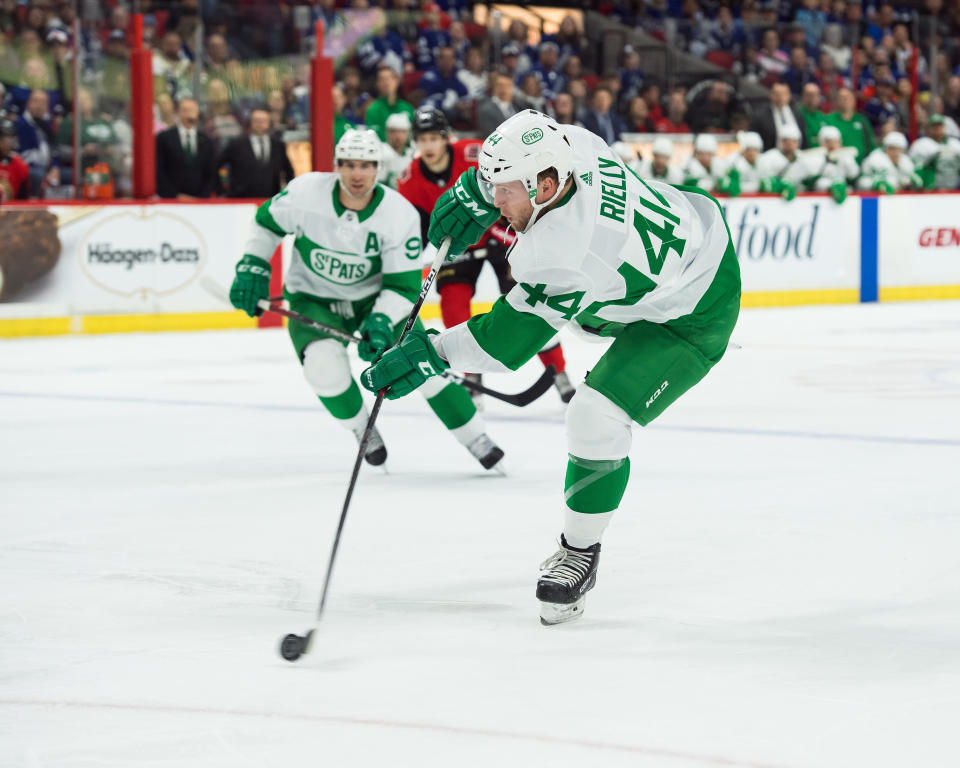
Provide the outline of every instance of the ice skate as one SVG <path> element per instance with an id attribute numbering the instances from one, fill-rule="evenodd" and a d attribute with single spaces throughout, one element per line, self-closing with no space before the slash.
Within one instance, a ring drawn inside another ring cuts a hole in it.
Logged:
<path id="1" fill-rule="evenodd" d="M 552 625 L 571 621 L 582 615 L 585 603 L 585 593 L 595 586 L 600 548 L 599 542 L 584 550 L 570 546 L 561 534 L 561 548 L 540 565 L 541 575 L 537 584 L 536 595 L 541 604 L 540 620 L 543 625 Z"/>
<path id="2" fill-rule="evenodd" d="M 561 399 L 565 403 L 569 403 L 576 391 L 576 389 L 571 382 L 566 372 L 555 374 L 554 386 L 557 390 Z"/>
<path id="3" fill-rule="evenodd" d="M 480 463 L 486 470 L 497 468 L 502 474 L 503 470 L 501 464 L 504 454 L 503 450 L 496 445 L 486 434 L 481 434 L 466 446 L 468 450 Z"/>
<path id="4" fill-rule="evenodd" d="M 364 458 L 369 465 L 378 466 L 383 465 L 387 457 L 387 450 L 380 434 L 375 426 L 371 431 L 366 446 L 364 454 Z M 365 425 L 352 430 L 359 444 L 362 440 L 365 429 Z"/>

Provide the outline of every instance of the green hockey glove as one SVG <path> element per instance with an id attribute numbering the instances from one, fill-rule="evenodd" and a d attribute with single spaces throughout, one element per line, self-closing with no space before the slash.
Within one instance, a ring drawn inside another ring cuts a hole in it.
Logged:
<path id="1" fill-rule="evenodd" d="M 780 190 L 781 197 L 786 201 L 792 201 L 797 196 L 797 187 L 792 183 L 781 179 Z"/>
<path id="2" fill-rule="evenodd" d="M 450 366 L 437 353 L 429 337 L 432 332 L 411 330 L 402 342 L 385 352 L 379 361 L 361 373 L 361 384 L 368 390 L 377 392 L 387 389 L 387 399 L 397 399 L 410 393 L 419 387 L 430 377 L 440 374 Z"/>
<path id="3" fill-rule="evenodd" d="M 455 184 L 438 198 L 431 215 L 428 233 L 428 240 L 438 248 L 443 239 L 448 236 L 452 238 L 449 254 L 452 258 L 463 253 L 471 246 L 479 241 L 487 229 L 499 219 L 500 213 L 484 195 L 480 187 L 475 168 L 470 168 L 461 175 Z"/>
<path id="4" fill-rule="evenodd" d="M 393 324 L 390 318 L 382 313 L 371 313 L 364 321 L 360 327 L 360 331 L 362 338 L 358 349 L 360 358 L 368 363 L 377 359 L 387 349 L 391 346 L 394 340 Z"/>
<path id="5" fill-rule="evenodd" d="M 848 191 L 846 183 L 840 180 L 836 180 L 829 186 L 829 191 L 834 200 L 838 204 L 842 204 L 847 197 Z"/>
<path id="6" fill-rule="evenodd" d="M 909 184 L 912 189 L 919 190 L 923 189 L 924 182 L 920 175 L 914 172 L 911 172 L 908 177 L 909 181 Z"/>
<path id="7" fill-rule="evenodd" d="M 732 197 L 738 197 L 741 193 L 740 174 L 737 168 L 731 168 L 724 179 L 719 182 L 719 190 Z"/>
<path id="8" fill-rule="evenodd" d="M 873 185 L 872 189 L 875 191 L 880 192 L 884 194 L 894 194 L 896 190 L 894 188 L 890 183 L 884 180 L 877 180 Z"/>
<path id="9" fill-rule="evenodd" d="M 251 317 L 258 316 L 264 312 L 257 305 L 258 300 L 269 298 L 269 283 L 272 270 L 270 264 L 262 258 L 248 254 L 244 255 L 236 267 L 236 275 L 231 286 L 229 297 L 233 306 L 245 312 Z"/>

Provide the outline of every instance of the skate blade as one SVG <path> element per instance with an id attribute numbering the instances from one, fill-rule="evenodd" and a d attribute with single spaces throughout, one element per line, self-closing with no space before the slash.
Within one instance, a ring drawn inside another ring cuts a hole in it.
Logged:
<path id="1" fill-rule="evenodd" d="M 581 597 L 577 602 L 569 604 L 562 604 L 543 602 L 541 600 L 540 620 L 542 625 L 549 626 L 569 622 L 577 619 L 582 616 L 585 603 L 585 598 Z"/>
<path id="2" fill-rule="evenodd" d="M 504 477 L 508 476 L 505 459 L 501 459 L 498 463 L 493 466 L 490 471 L 495 472 Z"/>

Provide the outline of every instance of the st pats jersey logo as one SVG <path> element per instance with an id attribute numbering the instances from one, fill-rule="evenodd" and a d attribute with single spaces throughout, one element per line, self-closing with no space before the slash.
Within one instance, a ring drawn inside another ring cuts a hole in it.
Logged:
<path id="1" fill-rule="evenodd" d="M 372 275 L 378 266 L 379 260 L 379 254 L 368 256 L 362 256 L 358 254 L 342 252 L 321 246 L 315 246 L 306 252 L 302 252 L 305 262 L 314 273 L 338 285 L 352 285 L 362 282 Z"/>

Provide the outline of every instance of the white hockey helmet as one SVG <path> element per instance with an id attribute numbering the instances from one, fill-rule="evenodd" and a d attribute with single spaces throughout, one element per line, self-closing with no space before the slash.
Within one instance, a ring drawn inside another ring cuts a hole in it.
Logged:
<path id="1" fill-rule="evenodd" d="M 412 124 L 408 114 L 404 112 L 397 112 L 389 116 L 386 121 L 385 126 L 387 130 L 411 130 Z"/>
<path id="2" fill-rule="evenodd" d="M 637 157 L 635 150 L 628 144 L 622 141 L 618 141 L 610 146 L 613 151 L 623 162 L 628 163 L 635 161 Z"/>
<path id="3" fill-rule="evenodd" d="M 751 131 L 741 131 L 737 133 L 737 138 L 741 151 L 752 149 L 762 150 L 763 146 L 763 142 L 762 139 L 758 133 Z"/>
<path id="4" fill-rule="evenodd" d="M 376 133 L 369 129 L 348 129 L 343 135 L 335 147 L 334 158 L 337 163 L 343 160 L 357 160 L 375 163 L 378 169 L 381 161 L 381 143 Z"/>
<path id="5" fill-rule="evenodd" d="M 906 151 L 907 145 L 907 140 L 903 133 L 897 131 L 893 131 L 884 136 L 882 141 L 882 145 L 884 148 L 891 147 L 899 148 Z"/>
<path id="6" fill-rule="evenodd" d="M 818 134 L 818 143 L 823 144 L 827 141 L 842 141 L 842 137 L 838 127 L 826 124 L 820 127 Z"/>
<path id="7" fill-rule="evenodd" d="M 694 152 L 703 152 L 713 154 L 717 153 L 718 147 L 716 139 L 712 134 L 699 134 L 694 143 Z"/>
<path id="8" fill-rule="evenodd" d="M 673 153 L 673 143 L 669 138 L 663 137 L 659 137 L 652 143 L 652 154 L 655 156 L 661 156 L 672 157 Z"/>
<path id="9" fill-rule="evenodd" d="M 503 184 L 518 180 L 522 182 L 534 209 L 528 228 L 534 223 L 541 209 L 557 200 L 573 172 L 573 153 L 571 144 L 562 127 L 547 115 L 528 108 L 507 119 L 485 139 L 480 149 L 478 167 L 481 178 L 491 184 Z M 558 178 L 558 190 L 551 199 L 540 204 L 534 202 L 538 186 L 537 175 L 551 167 L 557 170 Z"/>
<path id="10" fill-rule="evenodd" d="M 790 125 L 786 125 L 781 128 L 779 134 L 779 140 L 790 139 L 800 141 L 801 139 L 801 133 L 799 127 L 794 124 Z"/>

